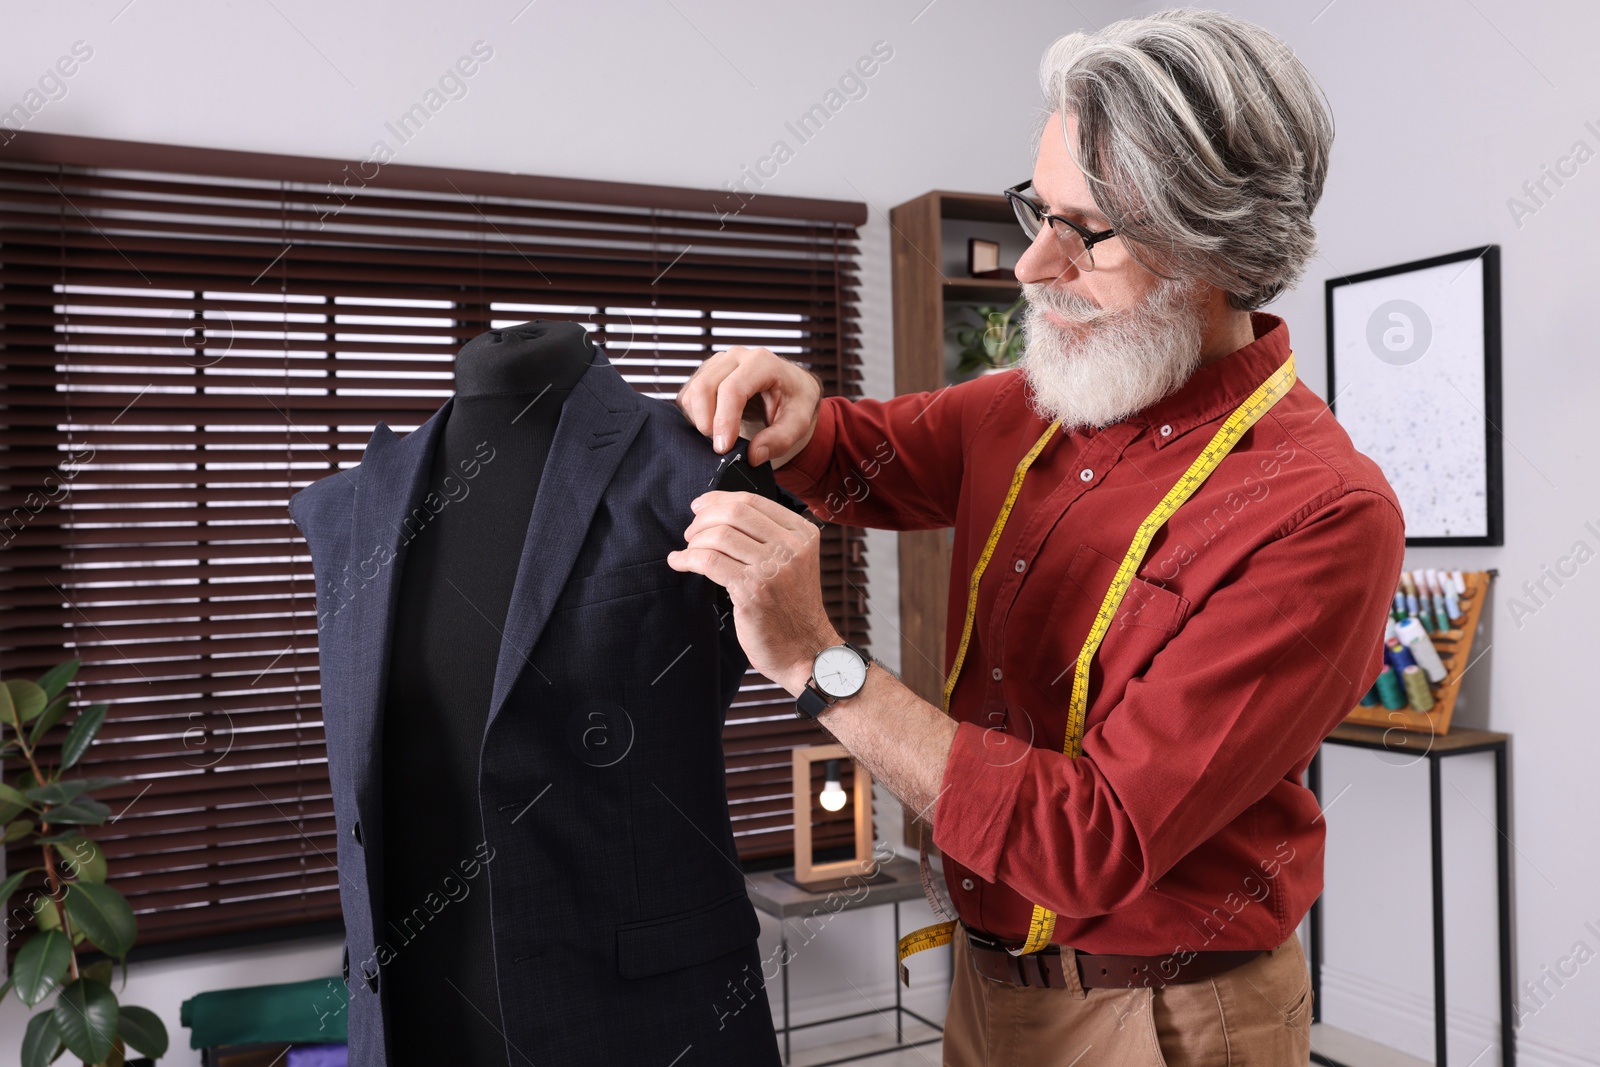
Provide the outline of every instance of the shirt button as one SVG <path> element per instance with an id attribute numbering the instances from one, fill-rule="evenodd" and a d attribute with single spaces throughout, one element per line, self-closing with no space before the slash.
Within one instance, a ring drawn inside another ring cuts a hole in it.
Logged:
<path id="1" fill-rule="evenodd" d="M 1172 432 L 1172 428 L 1170 424 L 1163 424 L 1158 430 L 1163 437 L 1170 436 Z"/>
<path id="2" fill-rule="evenodd" d="M 1080 473 L 1080 479 L 1086 482 L 1093 478 L 1093 471 L 1089 468 L 1084 468 Z"/>
<path id="3" fill-rule="evenodd" d="M 1002 679 L 1002 670 L 998 667 L 992 668 L 992 678 L 997 681 Z"/>
<path id="4" fill-rule="evenodd" d="M 1026 561 L 1020 558 L 1015 561 L 1014 566 L 1015 571 L 1019 573 L 1023 572 L 1026 567 Z"/>
<path id="5" fill-rule="evenodd" d="M 966 891 L 972 891 L 974 888 L 974 882 L 969 878 L 963 878 L 961 884 L 961 888 Z"/>

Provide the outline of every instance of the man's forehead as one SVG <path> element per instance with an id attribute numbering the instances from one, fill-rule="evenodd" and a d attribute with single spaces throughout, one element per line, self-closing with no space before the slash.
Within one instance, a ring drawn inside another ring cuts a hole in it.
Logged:
<path id="1" fill-rule="evenodd" d="M 1068 116 L 1063 126 L 1061 112 L 1054 112 L 1048 118 L 1042 130 L 1040 143 L 1036 152 L 1031 185 L 1032 194 L 1050 213 L 1087 218 L 1105 222 L 1105 217 L 1095 204 L 1067 147 L 1065 138 L 1075 132 L 1075 117 Z"/>
<path id="2" fill-rule="evenodd" d="M 1102 223 L 1107 221 L 1103 214 L 1088 195 L 1086 189 L 1069 196 L 1062 187 L 1062 183 L 1036 167 L 1030 186 L 1033 197 L 1050 213 L 1095 220 Z"/>

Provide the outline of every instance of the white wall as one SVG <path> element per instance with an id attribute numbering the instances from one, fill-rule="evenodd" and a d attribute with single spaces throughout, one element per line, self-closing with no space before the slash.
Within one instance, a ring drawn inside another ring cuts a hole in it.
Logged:
<path id="1" fill-rule="evenodd" d="M 892 394 L 887 210 L 931 188 L 995 191 L 1027 175 L 1038 56 L 1055 34 L 1155 6 L 1102 0 L 977 5 L 964 0 L 752 6 L 723 0 L 605 3 L 269 3 L 98 0 L 82 7 L 9 4 L 0 41 L 0 110 L 18 100 L 79 39 L 95 52 L 28 129 L 360 160 L 391 119 L 416 102 L 453 60 L 481 38 L 495 56 L 396 158 L 402 162 L 717 188 L 787 139 L 794 155 L 765 186 L 772 193 L 866 200 L 863 336 L 869 395 Z M 1600 228 L 1600 162 L 1589 163 L 1519 227 L 1505 202 L 1581 139 L 1600 151 L 1600 94 L 1592 58 L 1600 23 L 1593 5 L 1442 0 L 1241 0 L 1224 6 L 1283 35 L 1328 90 L 1339 130 L 1320 222 L 1323 251 L 1300 288 L 1272 308 L 1290 320 L 1301 375 L 1324 395 L 1322 279 L 1495 241 L 1503 245 L 1506 548 L 1411 551 L 1407 565 L 1500 569 L 1490 622 L 1456 720 L 1512 732 L 1518 973 L 1533 978 L 1584 942 L 1599 952 L 1600 902 L 1592 754 L 1600 739 L 1586 667 L 1600 601 L 1600 564 L 1586 566 L 1531 618 L 1513 619 L 1507 599 L 1581 539 L 1600 549 L 1583 522 L 1600 519 L 1591 429 L 1597 389 L 1589 295 Z M 1430 1056 L 1425 772 L 1337 750 L 1327 760 L 1328 797 L 1349 786 L 1330 814 L 1328 1019 Z M 1494 1035 L 1491 789 L 1480 756 L 1446 774 L 1453 1062 L 1469 1063 Z M 337 944 L 135 967 L 133 998 L 161 1009 L 180 1047 L 175 1005 L 199 989 L 333 973 Z M 1523 1064 L 1600 1063 L 1600 964 L 1589 965 L 1549 996 L 1520 1033 Z M 872 990 L 887 994 L 887 917 L 845 916 L 817 941 L 819 966 L 796 962 L 796 1002 L 812 1011 L 857 997 L 828 973 L 880 974 Z M 797 147 L 783 125 L 817 101 L 880 39 L 895 54 L 811 142 Z M 870 540 L 877 648 L 892 665 L 898 660 L 894 535 Z M 0 1010 L 0 1067 L 15 1064 L 16 1001 Z"/>
<path id="2" fill-rule="evenodd" d="M 1413 548 L 1405 564 L 1500 571 L 1474 655 L 1487 651 L 1467 676 L 1456 722 L 1512 733 L 1511 766 L 1515 957 L 1519 984 L 1563 967 L 1570 978 L 1535 999 L 1520 991 L 1519 1062 L 1530 1065 L 1600 1063 L 1600 965 L 1560 964 L 1580 942 L 1600 954 L 1600 878 L 1599 790 L 1591 761 L 1600 733 L 1588 668 L 1599 629 L 1600 565 L 1583 566 L 1531 616 L 1510 613 L 1523 585 L 1585 540 L 1592 556 L 1600 541 L 1583 523 L 1600 524 L 1600 485 L 1590 409 L 1600 396 L 1591 297 L 1600 227 L 1600 163 L 1588 163 L 1519 225 L 1506 203 L 1581 140 L 1600 153 L 1600 80 L 1592 59 L 1600 21 L 1595 5 L 1557 2 L 1320 0 L 1290 4 L 1245 0 L 1227 8 L 1282 35 L 1312 70 L 1330 97 L 1337 128 L 1331 173 L 1317 218 L 1323 251 L 1299 289 L 1276 306 L 1292 325 L 1300 373 L 1326 397 L 1323 279 L 1490 243 L 1502 248 L 1504 548 Z M 1324 797 L 1350 787 L 1329 813 L 1326 1018 L 1432 1060 L 1427 765 L 1392 756 L 1328 749 Z M 1470 755 L 1444 763 L 1451 1063 L 1497 1063 L 1492 759 Z"/>

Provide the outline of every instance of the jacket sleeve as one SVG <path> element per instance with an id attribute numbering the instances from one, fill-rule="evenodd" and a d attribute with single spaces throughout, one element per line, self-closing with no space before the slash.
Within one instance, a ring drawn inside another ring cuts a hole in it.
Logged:
<path id="1" fill-rule="evenodd" d="M 1087 731 L 1076 760 L 1057 749 L 1030 747 L 1009 766 L 998 766 L 978 724 L 960 723 L 941 785 L 933 838 L 940 848 L 988 880 L 1000 882 L 1061 915 L 1079 918 L 1110 913 L 1147 890 L 1190 852 L 1291 776 L 1356 703 L 1382 668 L 1382 634 L 1404 555 L 1404 522 L 1394 503 L 1374 490 L 1355 489 L 1322 504 L 1282 536 L 1262 544 L 1244 558 L 1128 688 L 1119 704 Z M 1316 808 L 1307 792 L 1308 819 Z"/>
<path id="2" fill-rule="evenodd" d="M 904 394 L 887 400 L 826 397 L 821 402 L 816 430 L 805 448 L 775 472 L 778 482 L 804 501 L 818 520 L 862 527 L 895 530 L 937 529 L 954 526 L 968 444 L 1008 374 L 985 375 L 939 390 Z"/>

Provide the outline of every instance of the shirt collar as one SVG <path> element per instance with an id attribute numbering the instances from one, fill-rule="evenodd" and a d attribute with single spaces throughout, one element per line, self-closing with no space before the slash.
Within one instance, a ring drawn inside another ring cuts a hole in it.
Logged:
<path id="1" fill-rule="evenodd" d="M 1242 404 L 1288 357 L 1290 352 L 1287 326 L 1280 317 L 1266 312 L 1250 312 L 1255 338 L 1253 342 L 1219 359 L 1197 368 L 1179 389 L 1144 409 L 1129 419 L 1147 427 L 1157 449 L 1168 446 L 1190 430 L 1224 416 Z M 1170 433 L 1162 433 L 1162 427 L 1170 427 Z"/>

